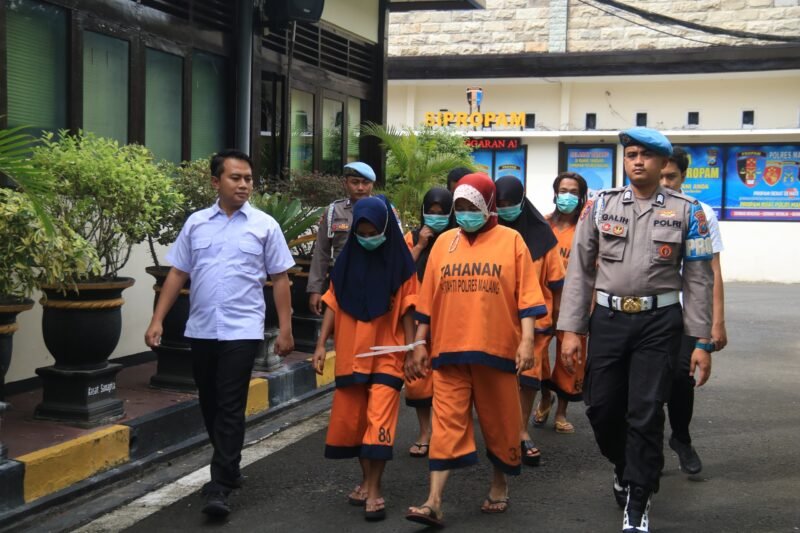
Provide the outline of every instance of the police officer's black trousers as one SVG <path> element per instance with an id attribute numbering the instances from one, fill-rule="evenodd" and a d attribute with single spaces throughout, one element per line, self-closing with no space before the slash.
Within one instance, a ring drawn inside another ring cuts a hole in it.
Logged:
<path id="1" fill-rule="evenodd" d="M 691 445 L 689 427 L 693 414 L 695 379 L 689 375 L 691 360 L 697 338 L 683 335 L 676 366 L 676 371 L 673 378 L 672 388 L 668 403 L 668 414 L 673 437 L 684 444 Z"/>
<path id="2" fill-rule="evenodd" d="M 680 344 L 683 327 L 681 305 L 676 305 L 636 314 L 617 312 L 598 305 L 592 313 L 584 391 L 584 400 L 587 406 L 587 415 L 593 428 L 601 453 L 615 465 L 615 470 L 623 483 L 639 485 L 649 491 L 658 491 L 659 477 L 664 464 L 663 449 L 664 414 L 663 405 L 668 398 L 673 380 L 676 355 Z"/>
<path id="3" fill-rule="evenodd" d="M 260 341 L 250 340 L 222 341 L 201 339 L 190 339 L 192 354 L 194 379 L 198 388 L 199 402 L 207 431 L 214 450 L 211 465 L 211 485 L 208 490 L 228 491 L 237 486 L 237 480 L 240 475 L 239 467 L 245 431 L 245 411 L 250 380 L 256 354 Z"/>

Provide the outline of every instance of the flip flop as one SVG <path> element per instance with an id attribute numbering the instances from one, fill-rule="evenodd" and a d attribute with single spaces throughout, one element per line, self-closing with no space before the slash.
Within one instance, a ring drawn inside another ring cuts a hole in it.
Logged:
<path id="1" fill-rule="evenodd" d="M 426 457 L 428 454 L 429 444 L 417 443 L 413 444 L 420 450 L 424 448 L 424 451 L 420 451 L 416 452 L 409 451 L 409 454 L 411 457 L 420 458 Z"/>
<path id="2" fill-rule="evenodd" d="M 384 498 L 378 498 L 375 503 L 381 507 L 370 512 L 366 510 L 366 501 L 365 504 L 365 519 L 368 521 L 380 521 L 385 519 L 386 517 L 385 502 Z"/>
<path id="3" fill-rule="evenodd" d="M 527 466 L 536 467 L 534 466 L 539 466 L 541 458 L 541 451 L 535 446 L 531 440 L 521 441 L 521 462 Z M 530 451 L 534 451 L 536 453 L 529 454 Z"/>
<path id="4" fill-rule="evenodd" d="M 544 425 L 549 417 L 550 412 L 555 401 L 555 395 L 551 391 L 550 396 L 550 402 L 547 408 L 543 410 L 541 408 L 541 399 L 539 402 L 536 409 L 533 420 L 533 425 L 536 427 L 540 427 Z"/>
<path id="5" fill-rule="evenodd" d="M 445 527 L 445 526 L 442 520 L 443 516 L 441 512 L 435 510 L 426 504 L 416 508 L 422 511 L 426 510 L 429 512 L 415 512 L 409 511 L 406 515 L 406 519 L 413 522 L 425 525 L 425 526 L 440 529 Z"/>
<path id="6" fill-rule="evenodd" d="M 509 498 L 507 497 L 496 500 L 489 497 L 487 497 L 483 504 L 481 508 L 481 512 L 488 514 L 498 514 L 503 513 L 507 511 L 510 505 Z M 500 509 L 494 508 L 490 507 L 494 505 L 501 505 Z"/>
<path id="7" fill-rule="evenodd" d="M 554 428 L 557 433 L 567 434 L 574 433 L 575 431 L 574 425 L 567 421 L 555 421 Z"/>
<path id="8" fill-rule="evenodd" d="M 366 505 L 366 491 L 363 491 L 361 486 L 357 485 L 353 491 L 348 495 L 348 503 L 353 506 L 362 507 Z M 353 493 L 364 494 L 364 499 L 353 497 Z"/>

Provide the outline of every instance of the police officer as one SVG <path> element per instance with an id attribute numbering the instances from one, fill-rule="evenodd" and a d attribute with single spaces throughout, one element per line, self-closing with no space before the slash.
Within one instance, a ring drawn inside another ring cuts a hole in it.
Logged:
<path id="1" fill-rule="evenodd" d="M 349 198 L 337 200 L 330 204 L 323 214 L 319 226 L 316 243 L 312 258 L 307 289 L 309 296 L 309 308 L 315 315 L 321 315 L 322 309 L 321 295 L 326 289 L 326 278 L 328 271 L 346 242 L 352 221 L 352 206 L 360 199 L 370 197 L 376 178 L 375 172 L 368 164 L 361 162 L 353 162 L 344 166 L 344 185 Z"/>
<path id="2" fill-rule="evenodd" d="M 615 465 L 614 494 L 618 504 L 625 509 L 622 530 L 626 533 L 647 532 L 651 493 L 657 491 L 663 462 L 664 403 L 668 398 L 682 333 L 698 338 L 689 367 L 699 387 L 707 381 L 711 370 L 710 348 L 712 296 L 711 244 L 704 212 L 696 200 L 660 186 L 660 174 L 673 150 L 669 141 L 659 132 L 646 128 L 632 128 L 619 134 L 624 150 L 624 168 L 631 185 L 601 192 L 595 200 L 587 202 L 578 222 L 562 297 L 558 328 L 565 332 L 561 356 L 567 370 L 580 360 L 580 336 L 589 333 L 588 356 L 584 386 L 584 401 L 601 453 Z M 593 291 L 597 302 L 590 316 Z M 683 290 L 683 310 L 678 299 Z"/>

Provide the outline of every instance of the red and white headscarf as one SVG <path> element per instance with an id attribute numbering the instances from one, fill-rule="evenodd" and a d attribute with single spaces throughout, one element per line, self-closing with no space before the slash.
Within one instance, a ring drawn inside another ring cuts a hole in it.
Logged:
<path id="1" fill-rule="evenodd" d="M 494 183 L 490 177 L 484 173 L 473 173 L 463 177 L 457 182 L 457 186 L 454 192 L 454 202 L 461 198 L 465 199 L 475 206 L 487 217 L 487 221 L 481 229 L 473 233 L 467 233 L 462 230 L 459 234 L 464 233 L 471 243 L 477 235 L 493 228 L 498 224 L 498 219 L 496 209 L 496 188 Z M 458 245 L 454 241 L 453 246 Z"/>

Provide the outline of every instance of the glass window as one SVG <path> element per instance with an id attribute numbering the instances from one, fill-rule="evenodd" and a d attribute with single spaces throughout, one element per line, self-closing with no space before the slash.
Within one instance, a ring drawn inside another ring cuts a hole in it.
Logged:
<path id="1" fill-rule="evenodd" d="M 281 128 L 283 83 L 271 77 L 264 76 L 261 83 L 261 110 L 259 155 L 261 159 L 261 166 L 263 174 L 267 176 L 277 176 L 280 170 L 281 150 Z"/>
<path id="2" fill-rule="evenodd" d="M 127 143 L 128 138 L 129 58 L 129 45 L 127 41 L 88 31 L 84 31 L 83 64 L 83 129 L 101 136 L 115 139 L 122 143 Z"/>
<path id="3" fill-rule="evenodd" d="M 290 156 L 290 169 L 294 171 L 309 172 L 313 170 L 314 115 L 314 95 L 294 88 L 291 92 L 291 133 Z"/>
<path id="4" fill-rule="evenodd" d="M 325 173 L 339 175 L 342 171 L 343 164 L 342 159 L 343 134 L 344 118 L 343 116 L 344 106 L 342 102 L 326 98 L 323 101 L 323 109 L 322 164 L 321 171 Z"/>
<path id="5" fill-rule="evenodd" d="M 210 54 L 195 52 L 192 59 L 192 109 L 191 154 L 192 159 L 207 158 L 212 154 L 226 148 L 227 130 L 225 84 L 227 79 L 224 58 Z"/>
<path id="6" fill-rule="evenodd" d="M 348 135 L 347 158 L 348 163 L 360 160 L 360 134 L 362 101 L 354 97 L 349 97 L 348 100 L 347 116 L 348 120 Z"/>
<path id="7" fill-rule="evenodd" d="M 55 131 L 67 127 L 67 24 L 65 9 L 31 0 L 7 0 L 6 5 L 7 81 L 8 123 L 10 127 L 26 125 L 32 128 L 31 134 L 38 135 L 43 130 Z"/>
<path id="8" fill-rule="evenodd" d="M 147 48 L 146 53 L 145 136 L 145 144 L 154 154 L 157 159 L 165 159 L 177 163 L 181 162 L 182 118 L 182 91 L 183 61 L 181 57 Z"/>

